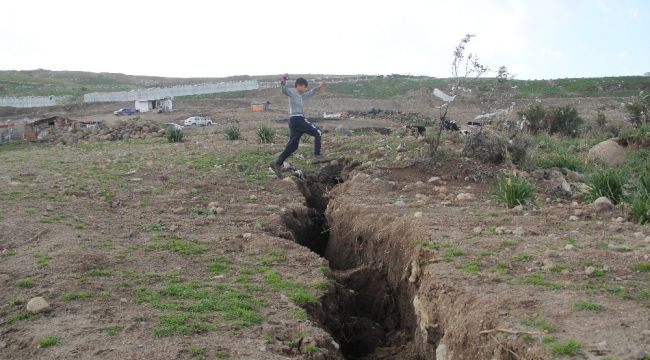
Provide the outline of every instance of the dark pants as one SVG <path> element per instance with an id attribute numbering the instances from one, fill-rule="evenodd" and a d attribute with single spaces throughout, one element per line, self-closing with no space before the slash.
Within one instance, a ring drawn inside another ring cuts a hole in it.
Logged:
<path id="1" fill-rule="evenodd" d="M 277 160 L 277 164 L 282 164 L 288 157 L 298 149 L 300 139 L 303 134 L 307 134 L 314 137 L 314 155 L 320 155 L 321 149 L 321 138 L 322 132 L 320 128 L 302 116 L 292 116 L 289 120 L 289 140 L 284 150 Z"/>

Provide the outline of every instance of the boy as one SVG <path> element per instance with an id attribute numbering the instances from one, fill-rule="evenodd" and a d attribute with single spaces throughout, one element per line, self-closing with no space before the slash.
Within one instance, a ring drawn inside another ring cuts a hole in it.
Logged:
<path id="1" fill-rule="evenodd" d="M 301 136 L 305 133 L 314 137 L 314 156 L 315 160 L 322 160 L 321 149 L 321 140 L 322 132 L 320 128 L 305 118 L 303 111 L 303 104 L 304 100 L 309 98 L 325 87 L 326 83 L 322 80 L 317 87 L 307 91 L 308 83 L 304 78 L 298 78 L 295 82 L 294 88 L 287 87 L 288 74 L 282 77 L 281 85 L 283 94 L 289 97 L 289 109 L 290 113 L 289 124 L 289 140 L 284 150 L 276 161 L 271 162 L 270 166 L 278 178 L 282 178 L 282 169 L 284 161 L 293 153 L 297 150 Z"/>

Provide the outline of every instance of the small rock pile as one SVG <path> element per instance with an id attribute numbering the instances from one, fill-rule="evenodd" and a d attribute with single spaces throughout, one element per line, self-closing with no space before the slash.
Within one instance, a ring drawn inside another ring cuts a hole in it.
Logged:
<path id="1" fill-rule="evenodd" d="M 148 120 L 122 120 L 108 126 L 100 123 L 93 127 L 84 128 L 51 130 L 48 134 L 47 138 L 53 142 L 59 142 L 76 143 L 79 141 L 88 141 L 92 142 L 103 141 L 109 141 L 133 139 L 142 139 L 152 137 L 161 137 L 165 135 L 166 129 L 158 123 Z"/>

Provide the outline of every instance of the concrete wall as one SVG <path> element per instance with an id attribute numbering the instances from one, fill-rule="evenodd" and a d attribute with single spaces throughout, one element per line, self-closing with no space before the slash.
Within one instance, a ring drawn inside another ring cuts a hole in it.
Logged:
<path id="1" fill-rule="evenodd" d="M 84 95 L 84 103 L 99 102 L 109 102 L 132 101 L 143 99 L 156 99 L 168 97 L 208 94 L 214 93 L 235 91 L 254 90 L 259 88 L 257 80 L 252 80 L 248 81 L 215 83 L 213 84 L 189 85 L 164 88 L 153 88 L 140 90 L 102 93 L 89 93 Z"/>

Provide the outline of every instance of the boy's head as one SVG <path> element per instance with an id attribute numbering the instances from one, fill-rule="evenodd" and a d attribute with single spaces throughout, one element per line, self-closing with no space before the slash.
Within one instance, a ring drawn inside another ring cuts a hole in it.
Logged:
<path id="1" fill-rule="evenodd" d="M 306 79 L 302 78 L 297 78 L 294 86 L 300 94 L 304 93 L 306 90 L 308 86 L 308 83 Z"/>

